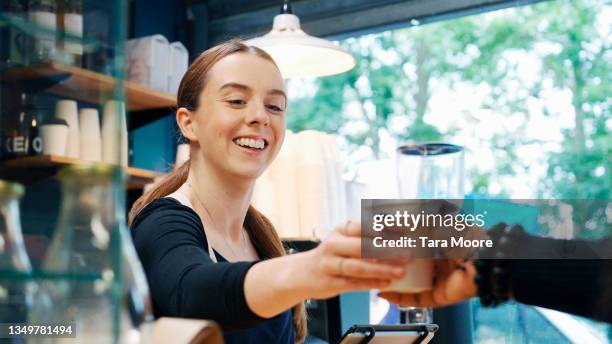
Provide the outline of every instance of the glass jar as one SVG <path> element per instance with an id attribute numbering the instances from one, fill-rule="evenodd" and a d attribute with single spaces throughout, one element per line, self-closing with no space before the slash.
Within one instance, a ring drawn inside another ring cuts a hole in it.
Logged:
<path id="1" fill-rule="evenodd" d="M 31 44 L 29 58 L 29 63 L 33 64 L 52 61 L 55 60 L 57 52 L 56 42 L 57 30 L 57 1 L 53 0 L 29 0 L 28 4 L 29 12 L 29 20 L 42 30 L 35 35 L 31 37 Z"/>
<path id="2" fill-rule="evenodd" d="M 27 280 L 32 269 L 24 244 L 20 220 L 19 201 L 24 192 L 23 186 L 19 184 L 0 180 L 0 323 L 24 323 L 27 319 L 27 311 L 32 302 L 32 283 Z"/>
<path id="3" fill-rule="evenodd" d="M 62 28 L 64 33 L 71 36 L 64 40 L 63 45 L 64 53 L 67 59 L 66 63 L 80 67 L 82 65 L 83 45 L 79 40 L 83 38 L 83 0 L 63 0 L 63 17 Z"/>
<path id="4" fill-rule="evenodd" d="M 140 325 L 150 318 L 151 311 L 148 287 L 141 266 L 135 254 L 132 242 L 122 222 L 123 216 L 118 215 L 118 194 L 114 183 L 120 170 L 110 165 L 92 164 L 69 166 L 60 172 L 63 198 L 57 227 L 43 263 L 43 274 L 49 274 L 36 296 L 35 307 L 31 314 L 32 321 L 47 323 L 72 323 L 76 325 L 78 341 L 90 343 L 118 341 L 122 343 L 140 343 Z"/>

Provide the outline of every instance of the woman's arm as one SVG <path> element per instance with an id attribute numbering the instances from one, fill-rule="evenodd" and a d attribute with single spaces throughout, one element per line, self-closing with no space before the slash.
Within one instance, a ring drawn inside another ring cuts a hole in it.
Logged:
<path id="1" fill-rule="evenodd" d="M 346 291 L 377 289 L 387 287 L 392 279 L 400 278 L 404 272 L 402 267 L 388 263 L 378 263 L 359 259 L 361 250 L 360 227 L 359 223 L 350 223 L 343 227 L 339 227 L 323 242 L 316 248 L 309 251 L 267 260 L 254 265 L 247 273 L 244 285 L 244 292 L 249 307 L 253 312 L 262 317 L 272 317 L 292 307 L 303 300 L 311 298 L 320 299 L 332 297 Z"/>
<path id="2" fill-rule="evenodd" d="M 153 300 L 155 317 L 168 316 L 210 319 L 217 321 L 224 329 L 237 329 L 251 326 L 281 313 L 307 298 L 326 298 L 347 290 L 375 288 L 385 286 L 389 277 L 401 275 L 403 269 L 399 268 L 400 275 L 390 273 L 393 269 L 386 265 L 357 260 L 360 250 L 360 241 L 356 236 L 360 227 L 354 223 L 344 235 L 337 231 L 318 247 L 310 251 L 259 262 L 214 263 L 206 251 L 206 240 L 196 215 L 185 211 L 181 205 L 171 203 L 154 210 L 144 208 L 142 216 L 136 220 L 132 230 L 134 243 L 146 273 Z"/>

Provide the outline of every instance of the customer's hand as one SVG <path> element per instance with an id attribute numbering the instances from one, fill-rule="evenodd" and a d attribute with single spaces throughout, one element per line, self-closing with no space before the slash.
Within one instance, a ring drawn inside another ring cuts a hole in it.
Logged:
<path id="1" fill-rule="evenodd" d="M 347 224 L 336 228 L 317 248 L 300 254 L 299 268 L 298 277 L 303 285 L 308 298 L 326 298 L 334 296 L 346 291 L 357 290 L 382 289 L 388 286 L 392 280 L 400 278 L 404 275 L 403 262 L 388 262 L 361 259 L 361 227 L 359 223 L 353 222 L 347 222 Z"/>
<path id="2" fill-rule="evenodd" d="M 390 302 L 403 306 L 424 307 L 439 307 L 454 304 L 475 296 L 477 291 L 474 279 L 476 272 L 473 261 L 469 260 L 444 259 L 435 261 L 434 281 L 432 289 L 418 293 L 383 292 L 378 295 Z"/>

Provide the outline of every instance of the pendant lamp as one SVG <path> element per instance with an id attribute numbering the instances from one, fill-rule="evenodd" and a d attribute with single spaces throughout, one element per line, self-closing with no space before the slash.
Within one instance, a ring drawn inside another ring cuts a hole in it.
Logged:
<path id="1" fill-rule="evenodd" d="M 278 66 L 284 79 L 285 78 L 317 77 L 343 73 L 355 67 L 355 60 L 353 56 L 341 47 L 333 42 L 308 35 L 300 29 L 300 19 L 292 13 L 291 6 L 288 0 L 285 0 L 281 9 L 281 13 L 275 16 L 272 30 L 265 35 L 246 41 L 246 44 L 258 47 L 270 54 Z"/>

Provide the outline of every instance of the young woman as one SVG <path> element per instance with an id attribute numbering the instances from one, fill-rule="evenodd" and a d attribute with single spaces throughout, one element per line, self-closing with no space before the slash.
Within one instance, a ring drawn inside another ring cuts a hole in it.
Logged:
<path id="1" fill-rule="evenodd" d="M 131 209 L 130 220 L 134 242 L 146 273 L 151 290 L 155 315 L 212 319 L 222 326 L 226 343 L 286 343 L 301 342 L 306 336 L 306 320 L 303 301 L 310 298 L 327 298 L 349 290 L 363 290 L 386 287 L 390 281 L 403 275 L 403 268 L 384 263 L 360 260 L 360 229 L 357 223 L 349 223 L 339 227 L 318 247 L 310 251 L 286 256 L 279 238 L 270 222 L 250 204 L 254 183 L 279 152 L 285 133 L 286 92 L 280 72 L 269 55 L 259 49 L 234 40 L 206 50 L 189 67 L 180 85 L 178 93 L 176 119 L 182 133 L 190 145 L 190 160 L 169 175 L 154 189 L 142 196 Z"/>

